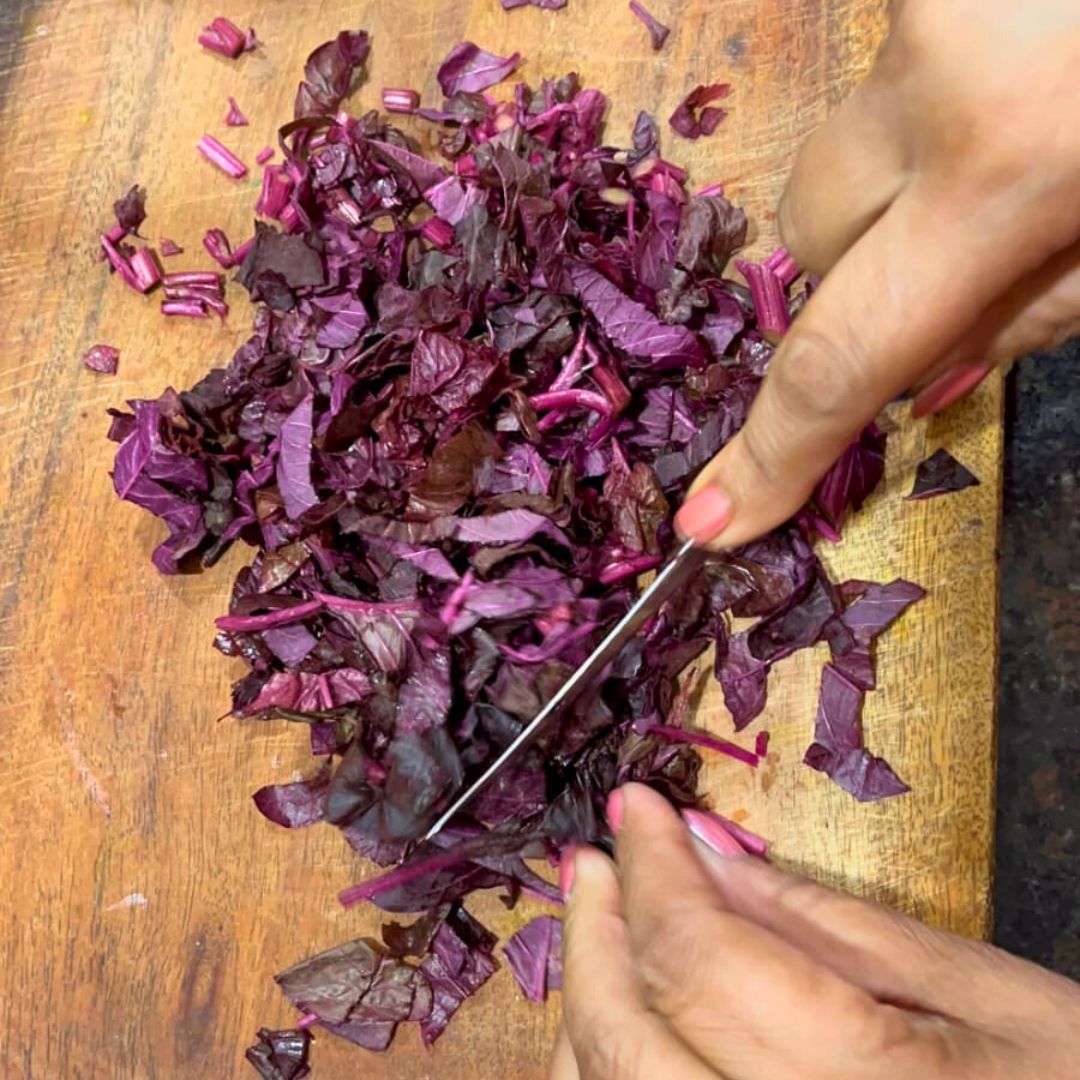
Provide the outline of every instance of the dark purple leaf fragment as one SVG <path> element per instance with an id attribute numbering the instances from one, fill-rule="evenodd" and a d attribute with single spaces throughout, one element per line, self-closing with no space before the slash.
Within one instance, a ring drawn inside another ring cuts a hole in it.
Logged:
<path id="1" fill-rule="evenodd" d="M 278 486 L 284 501 L 286 515 L 293 520 L 300 518 L 303 513 L 318 503 L 318 497 L 311 480 L 313 398 L 309 395 L 303 398 L 281 424 L 277 472 Z"/>
<path id="2" fill-rule="evenodd" d="M 711 135 L 726 115 L 726 111 L 709 103 L 726 97 L 730 91 L 730 84 L 722 83 L 706 85 L 699 85 L 685 97 L 672 114 L 669 120 L 670 126 L 679 134 L 691 139 L 696 139 L 704 135 Z"/>
<path id="3" fill-rule="evenodd" d="M 660 50 L 670 33 L 670 29 L 653 16 L 636 0 L 630 0 L 629 7 L 633 14 L 640 19 L 645 26 L 649 34 L 652 48 L 655 52 Z"/>
<path id="4" fill-rule="evenodd" d="M 370 50 L 369 35 L 363 31 L 342 31 L 337 37 L 321 45 L 310 54 L 305 64 L 304 79 L 298 88 L 294 106 L 294 117 L 298 119 L 334 113 L 351 90 L 359 68 L 366 59 Z"/>
<path id="5" fill-rule="evenodd" d="M 875 801 L 907 792 L 910 788 L 899 779 L 885 760 L 874 756 L 863 745 L 861 714 L 864 692 L 836 669 L 831 663 L 823 669 L 817 717 L 815 723 L 815 742 L 806 750 L 804 762 L 815 770 L 824 772 L 842 788 L 861 802 Z"/>
<path id="6" fill-rule="evenodd" d="M 140 226 L 146 218 L 145 201 L 146 195 L 145 190 L 135 185 L 121 198 L 114 202 L 113 209 L 119 227 L 124 233 L 137 235 Z"/>
<path id="7" fill-rule="evenodd" d="M 561 949 L 562 945 L 562 921 L 555 916 L 543 915 L 533 919 L 509 938 L 503 949 L 507 963 L 524 995 L 531 1001 L 542 1003 L 546 1000 L 549 991 L 561 989 L 562 977 Z"/>
<path id="8" fill-rule="evenodd" d="M 285 784 L 265 786 L 256 792 L 253 799 L 260 812 L 271 821 L 286 828 L 304 827 L 323 820 L 326 797 L 330 786 L 330 770 L 324 769 L 308 779 Z"/>
<path id="9" fill-rule="evenodd" d="M 421 1035 L 425 1045 L 430 1045 L 441 1035 L 452 1016 L 464 1001 L 482 987 L 498 968 L 492 954 L 495 938 L 461 908 L 457 907 L 453 916 L 442 925 L 432 941 L 431 949 L 419 968 L 431 988 L 432 1000 L 430 1014 L 421 1021 Z"/>
<path id="10" fill-rule="evenodd" d="M 358 939 L 314 956 L 275 976 L 276 981 L 295 1008 L 314 1017 L 327 1029 L 371 1049 L 386 1049 L 399 1022 L 426 1021 L 432 1011 L 432 988 L 420 969 L 388 955 L 378 943 L 368 939 Z"/>
<path id="11" fill-rule="evenodd" d="M 884 474 L 886 436 L 875 424 L 870 423 L 829 470 L 815 488 L 811 501 L 812 512 L 807 514 L 807 524 L 811 529 L 834 541 L 839 538 L 839 531 L 848 508 L 859 510 L 869 493 L 874 490 Z"/>
<path id="12" fill-rule="evenodd" d="M 554 10 L 560 9 L 566 6 L 568 0 L 501 0 L 504 10 L 511 10 L 520 7 L 530 5 L 541 9 Z"/>
<path id="13" fill-rule="evenodd" d="M 514 53 L 508 57 L 499 57 L 480 48 L 472 42 L 466 41 L 454 47 L 439 66 L 436 78 L 444 94 L 449 98 L 458 93 L 482 91 L 504 80 L 515 70 L 521 59 L 520 53 Z"/>
<path id="14" fill-rule="evenodd" d="M 684 367 L 703 367 L 707 362 L 706 353 L 694 334 L 684 327 L 664 324 L 643 305 L 623 293 L 599 272 L 581 263 L 573 263 L 570 269 L 570 277 L 581 301 L 614 346 L 631 356 L 651 361 L 661 366 Z"/>
<path id="15" fill-rule="evenodd" d="M 907 496 L 907 500 L 922 500 L 962 490 L 969 487 L 979 485 L 980 481 L 962 464 L 942 447 L 918 465 L 912 492 Z"/>
<path id="16" fill-rule="evenodd" d="M 245 1056 L 263 1080 L 303 1080 L 311 1071 L 307 1063 L 312 1039 L 311 1032 L 306 1030 L 285 1030 L 273 1031 L 263 1028 L 257 1032 L 257 1042 L 245 1051 Z"/>

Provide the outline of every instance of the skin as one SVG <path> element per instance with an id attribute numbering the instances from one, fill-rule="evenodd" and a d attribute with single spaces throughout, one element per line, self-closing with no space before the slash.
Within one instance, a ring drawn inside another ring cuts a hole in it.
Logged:
<path id="1" fill-rule="evenodd" d="M 564 929 L 563 1031 L 553 1060 L 550 1080 L 850 1080 L 1013 1080 L 1030 1077 L 1058 1080 L 1077 1076 L 1076 1052 L 1080 1041 L 1080 986 L 994 948 L 926 927 L 914 920 L 791 875 L 752 856 L 719 856 L 695 839 L 663 798 L 644 786 L 621 788 L 623 807 L 614 863 L 595 849 L 577 849 Z"/>
<path id="2" fill-rule="evenodd" d="M 707 486 L 724 494 L 728 523 L 718 531 L 683 528 L 683 532 L 718 549 L 739 546 L 781 524 L 801 507 L 820 477 L 867 423 L 901 393 L 924 390 L 947 372 L 981 374 L 1028 352 L 1054 347 L 1080 332 L 1080 123 L 1080 6 L 1073 0 L 911 0 L 893 4 L 891 31 L 867 80 L 801 148 L 779 209 L 781 238 L 801 266 L 826 277 L 783 341 L 744 428 L 698 476 L 688 501 Z M 928 391 L 916 399 L 917 413 L 939 404 Z"/>
<path id="3" fill-rule="evenodd" d="M 916 416 L 944 408 L 994 367 L 1080 334 L 1080 4 L 1073 0 L 909 0 L 893 3 L 891 32 L 865 84 L 802 146 L 779 210 L 781 237 L 800 265 L 825 279 L 782 343 L 744 429 L 699 476 L 684 509 L 703 491 L 705 512 L 676 517 L 683 534 L 718 548 L 736 547 L 779 525 L 800 508 L 820 477 L 865 425 L 901 393 L 914 392 Z M 654 792 L 632 785 L 624 789 L 614 862 L 591 848 L 575 851 L 565 933 L 564 1026 L 551 1065 L 551 1080 L 772 1080 L 1065 1078 L 1080 1075 L 1080 987 L 994 948 L 928 928 L 889 910 L 836 893 L 750 857 L 720 857 L 691 836 L 680 819 Z"/>

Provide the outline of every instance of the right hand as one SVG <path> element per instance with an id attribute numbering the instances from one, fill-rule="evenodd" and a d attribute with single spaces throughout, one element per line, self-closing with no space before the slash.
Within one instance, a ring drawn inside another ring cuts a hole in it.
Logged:
<path id="1" fill-rule="evenodd" d="M 799 264 L 825 278 L 779 347 L 745 427 L 699 475 L 675 521 L 681 535 L 725 549 L 741 545 L 785 521 L 802 506 L 818 480 L 868 422 L 897 395 L 914 388 L 916 416 L 937 411 L 971 388 L 994 366 L 1039 349 L 1051 348 L 1080 332 L 1080 5 L 1074 0 L 894 0 L 891 31 L 869 76 L 830 120 L 803 143 L 780 207 L 781 238 Z"/>

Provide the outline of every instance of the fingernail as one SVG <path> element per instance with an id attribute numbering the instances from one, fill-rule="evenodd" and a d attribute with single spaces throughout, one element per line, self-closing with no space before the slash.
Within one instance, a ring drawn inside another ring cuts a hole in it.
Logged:
<path id="1" fill-rule="evenodd" d="M 623 794 L 619 789 L 615 789 L 609 795 L 606 806 L 606 814 L 608 822 L 613 833 L 618 832 L 622 823 L 624 810 L 623 801 Z"/>
<path id="2" fill-rule="evenodd" d="M 746 851 L 732 835 L 706 813 L 692 809 L 683 809 L 681 815 L 690 832 L 713 852 L 720 855 L 729 857 L 746 856 Z"/>
<path id="3" fill-rule="evenodd" d="M 574 866 L 574 858 L 576 851 L 576 845 L 570 844 L 563 848 L 560 853 L 559 874 L 559 888 L 564 901 L 568 900 L 573 884 L 575 871 Z"/>
<path id="4" fill-rule="evenodd" d="M 691 539 L 698 543 L 704 544 L 714 539 L 729 523 L 734 512 L 731 501 L 727 494 L 714 485 L 709 484 L 694 494 L 684 503 L 675 516 L 674 523 L 677 532 L 683 539 Z"/>
<path id="5" fill-rule="evenodd" d="M 914 399 L 912 410 L 913 417 L 918 418 L 940 412 L 959 398 L 974 389 L 991 370 L 992 364 L 961 364 L 944 373 L 921 391 Z"/>

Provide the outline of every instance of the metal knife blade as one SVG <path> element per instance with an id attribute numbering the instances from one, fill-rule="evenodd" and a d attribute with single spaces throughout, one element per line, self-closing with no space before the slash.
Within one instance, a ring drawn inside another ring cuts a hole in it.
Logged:
<path id="1" fill-rule="evenodd" d="M 479 778 L 460 794 L 427 832 L 424 840 L 430 840 L 515 758 L 517 754 L 529 746 L 549 719 L 571 703 L 585 690 L 672 593 L 692 578 L 704 562 L 707 552 L 692 541 L 686 541 L 625 614 L 612 628 L 589 657 L 573 673 L 530 723 L 521 731 Z"/>

